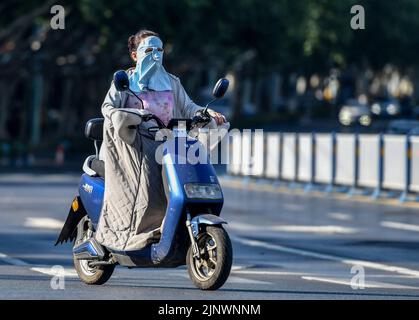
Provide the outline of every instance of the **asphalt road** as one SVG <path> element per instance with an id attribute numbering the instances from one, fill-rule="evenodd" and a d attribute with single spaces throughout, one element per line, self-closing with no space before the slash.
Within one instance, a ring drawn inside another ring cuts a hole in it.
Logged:
<path id="1" fill-rule="evenodd" d="M 217 292 L 201 292 L 193 286 L 184 267 L 175 269 L 127 269 L 118 267 L 109 282 L 102 286 L 87 286 L 78 280 L 72 265 L 70 245 L 54 247 L 54 243 L 77 187 L 78 177 L 70 174 L 51 175 L 3 174 L 0 178 L 0 299 L 228 299 L 419 299 L 419 209 L 345 200 L 332 198 L 279 192 L 265 189 L 263 184 L 246 184 L 232 180 L 223 180 L 225 203 L 222 216 L 231 223 L 226 227 L 233 241 L 234 253 L 234 267 L 228 282 Z M 65 276 L 65 289 L 55 289 L 50 286 L 56 265 L 62 266 Z"/>

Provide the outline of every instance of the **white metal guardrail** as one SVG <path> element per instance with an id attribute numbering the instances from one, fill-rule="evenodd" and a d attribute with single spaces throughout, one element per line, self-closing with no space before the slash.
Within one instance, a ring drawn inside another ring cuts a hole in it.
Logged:
<path id="1" fill-rule="evenodd" d="M 410 174 L 410 190 L 414 192 L 419 192 L 419 136 L 413 136 L 415 137 L 411 137 L 411 148 L 409 156 L 411 161 Z"/>
<path id="2" fill-rule="evenodd" d="M 373 196 L 378 197 L 382 190 L 392 190 L 401 192 L 401 200 L 405 200 L 408 193 L 419 193 L 419 137 L 402 135 L 364 134 L 335 134 L 285 133 L 273 132 L 265 133 L 246 130 L 240 133 L 235 132 L 230 139 L 231 144 L 227 172 L 234 175 L 252 176 L 308 184 L 351 187 L 351 191 L 358 188 L 374 190 Z"/>
<path id="3" fill-rule="evenodd" d="M 384 149 L 383 147 L 384 152 L 383 181 L 383 188 L 398 190 L 404 190 L 406 183 L 406 137 L 402 135 L 386 135 L 383 137 Z"/>
<path id="4" fill-rule="evenodd" d="M 379 160 L 380 152 L 379 143 L 380 137 L 377 135 L 359 135 L 359 176 L 358 185 L 362 187 L 367 187 L 374 188 L 378 186 L 379 174 L 379 169 L 377 165 Z"/>
<path id="5" fill-rule="evenodd" d="M 280 175 L 280 163 L 281 141 L 281 137 L 279 133 L 266 133 L 266 154 L 265 165 L 266 163 L 265 175 L 267 178 L 274 179 L 279 179 Z"/>
<path id="6" fill-rule="evenodd" d="M 315 172 L 315 182 L 320 183 L 331 184 L 333 179 L 333 136 L 330 134 L 317 134 L 316 137 L 316 148 L 315 155 L 316 159 Z"/>
<path id="7" fill-rule="evenodd" d="M 297 158 L 297 151 L 296 153 L 297 146 L 296 133 L 284 133 L 283 136 L 282 152 L 281 171 L 281 179 L 294 181 L 296 178 L 296 174 L 297 166 L 296 168 Z"/>
<path id="8" fill-rule="evenodd" d="M 312 160 L 312 155 L 314 151 L 313 149 L 312 136 L 311 134 L 299 134 L 298 139 L 299 139 L 298 148 L 298 181 L 306 182 L 310 182 L 312 178 L 313 173 Z"/>
<path id="9" fill-rule="evenodd" d="M 241 171 L 241 162 L 242 152 L 241 154 L 242 147 L 241 149 L 242 141 L 242 136 L 241 132 L 237 131 L 234 131 L 229 137 L 229 154 L 227 164 L 228 164 L 227 169 L 227 173 L 233 175 L 239 175 Z"/>
<path id="10" fill-rule="evenodd" d="M 262 177 L 264 174 L 264 135 L 262 130 L 256 130 L 255 134 L 253 135 L 252 150 L 252 175 L 256 177 Z"/>
<path id="11" fill-rule="evenodd" d="M 244 130 L 242 134 L 241 155 L 241 172 L 244 176 L 248 176 L 252 175 L 252 163 L 251 144 L 252 132 L 249 130 Z"/>
<path id="12" fill-rule="evenodd" d="M 354 186 L 356 181 L 355 175 L 356 173 L 356 155 L 357 151 L 356 140 L 356 135 L 352 134 L 336 134 L 336 170 L 335 183 L 339 185 L 346 186 Z"/>

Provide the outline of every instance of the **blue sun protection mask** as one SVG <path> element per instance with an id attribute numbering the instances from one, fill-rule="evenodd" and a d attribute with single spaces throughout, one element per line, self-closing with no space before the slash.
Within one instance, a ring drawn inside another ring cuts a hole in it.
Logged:
<path id="1" fill-rule="evenodd" d="M 163 50 L 162 52 L 163 45 L 162 41 L 156 36 L 151 36 L 144 39 L 140 44 L 137 50 L 137 62 L 136 67 L 130 78 L 130 89 L 136 92 L 147 90 L 162 91 L 172 90 L 169 76 L 164 68 L 162 64 L 163 58 Z"/>

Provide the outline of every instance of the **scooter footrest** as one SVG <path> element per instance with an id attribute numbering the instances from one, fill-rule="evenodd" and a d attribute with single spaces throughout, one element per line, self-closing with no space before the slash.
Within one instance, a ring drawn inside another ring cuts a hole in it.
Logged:
<path id="1" fill-rule="evenodd" d="M 105 254 L 105 252 L 101 244 L 98 243 L 95 238 L 90 238 L 83 242 L 73 248 L 73 253 L 75 257 L 79 260 L 88 260 L 97 259 L 99 260 L 104 258 Z"/>

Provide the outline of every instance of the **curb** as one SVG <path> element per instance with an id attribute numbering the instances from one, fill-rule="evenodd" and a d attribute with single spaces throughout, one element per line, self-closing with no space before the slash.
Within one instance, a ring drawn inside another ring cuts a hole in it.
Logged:
<path id="1" fill-rule="evenodd" d="M 385 199 L 381 198 L 374 200 L 369 196 L 357 195 L 350 197 L 346 194 L 333 193 L 329 193 L 313 190 L 309 194 L 303 189 L 294 188 L 292 190 L 283 186 L 274 185 L 264 181 L 257 181 L 245 180 L 238 178 L 225 176 L 223 177 L 219 177 L 220 184 L 226 187 L 239 189 L 253 191 L 277 193 L 291 195 L 306 196 L 327 199 L 332 199 L 350 201 L 373 204 L 407 208 L 419 209 L 419 203 L 415 202 L 406 202 L 402 203 L 397 199 Z"/>

